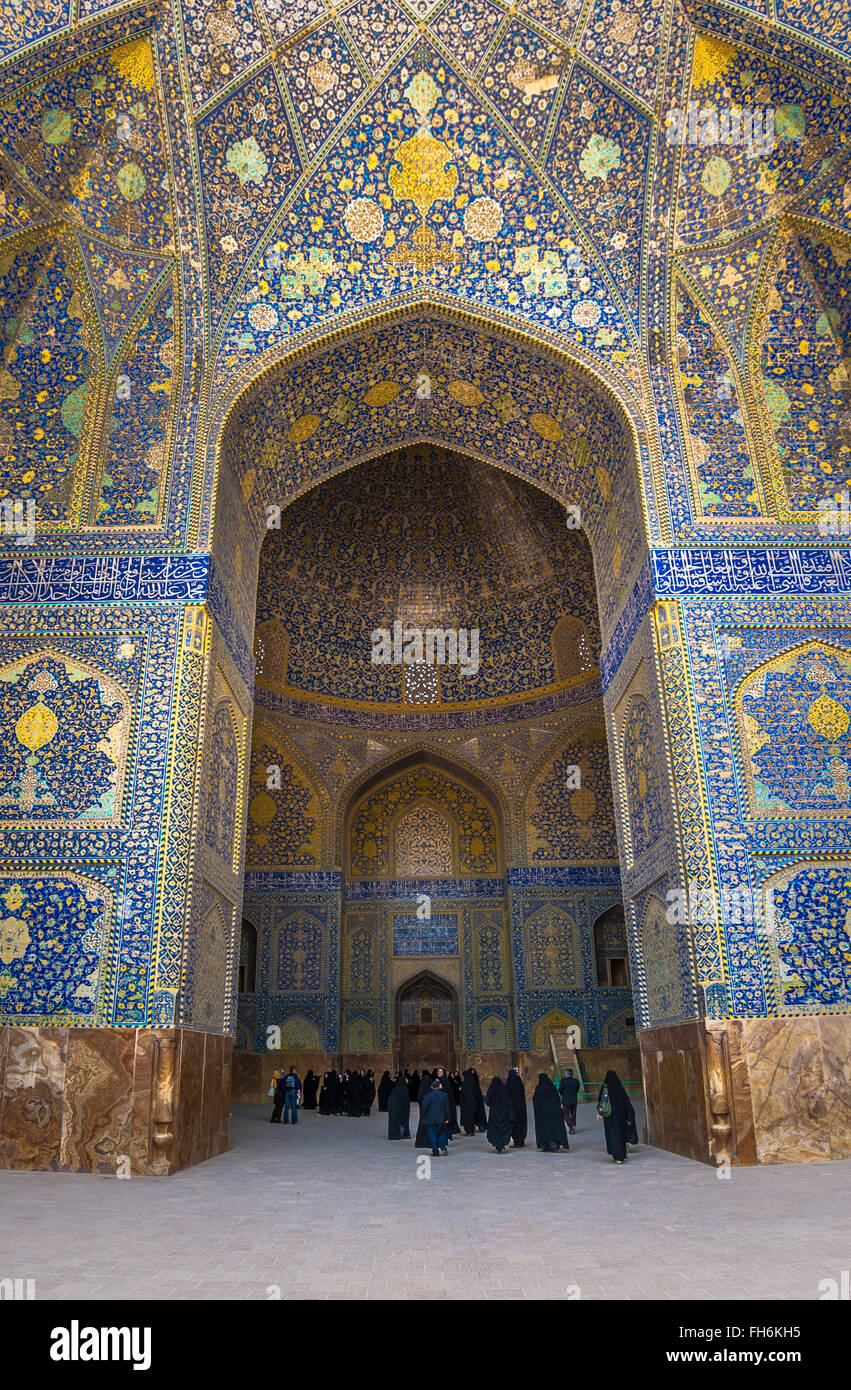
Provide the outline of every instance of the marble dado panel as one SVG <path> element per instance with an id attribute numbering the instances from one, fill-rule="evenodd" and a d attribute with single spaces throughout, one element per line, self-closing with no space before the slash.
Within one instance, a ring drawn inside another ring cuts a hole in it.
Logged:
<path id="1" fill-rule="evenodd" d="M 740 1022 L 741 1042 L 751 1086 L 757 1159 L 761 1163 L 817 1161 L 851 1157 L 851 1016 L 830 1015 L 780 1019 L 747 1019 Z"/>
<path id="2" fill-rule="evenodd" d="M 123 1177 L 146 1175 L 164 1176 L 229 1149 L 232 1038 L 180 1029 L 23 1028 L 0 1026 L 0 1168 L 98 1172 Z"/>
<path id="3" fill-rule="evenodd" d="M 820 1015 L 782 1019 L 768 1017 L 727 1020 L 712 1020 L 641 1030 L 639 1036 L 644 1074 L 647 1143 L 714 1165 L 726 1153 L 735 1165 L 823 1161 L 851 1157 L 851 1016 Z"/>

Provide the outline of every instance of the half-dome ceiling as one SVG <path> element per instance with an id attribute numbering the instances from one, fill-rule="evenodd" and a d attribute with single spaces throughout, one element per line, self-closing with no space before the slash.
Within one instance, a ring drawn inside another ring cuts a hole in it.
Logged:
<path id="1" fill-rule="evenodd" d="M 306 695 L 322 702 L 391 705 L 453 705 L 518 699 L 596 678 L 600 642 L 593 571 L 589 545 L 556 501 L 513 476 L 428 444 L 404 449 L 334 477 L 283 511 L 280 530 L 270 530 L 260 557 L 256 647 L 258 700 L 273 704 L 276 695 Z M 452 641 L 439 633 L 457 634 L 457 655 L 454 661 Z"/>

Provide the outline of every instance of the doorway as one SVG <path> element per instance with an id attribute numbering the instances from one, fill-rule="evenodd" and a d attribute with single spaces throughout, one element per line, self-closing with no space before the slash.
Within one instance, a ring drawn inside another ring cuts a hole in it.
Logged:
<path id="1" fill-rule="evenodd" d="M 396 996 L 396 1026 L 397 1046 L 400 1068 L 420 1071 L 440 1066 L 450 1071 L 456 1069 L 456 1034 L 458 1014 L 457 992 L 448 982 L 429 971 L 423 971 L 400 986 Z"/>

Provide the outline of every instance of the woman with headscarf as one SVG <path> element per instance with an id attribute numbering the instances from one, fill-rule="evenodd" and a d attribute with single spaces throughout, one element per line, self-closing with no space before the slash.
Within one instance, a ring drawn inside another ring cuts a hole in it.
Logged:
<path id="1" fill-rule="evenodd" d="M 305 1077 L 303 1088 L 302 1108 L 313 1110 L 317 1109 L 317 1091 L 319 1079 L 310 1068 Z"/>
<path id="2" fill-rule="evenodd" d="M 387 1101 L 386 1106 L 388 1117 L 388 1139 L 393 1140 L 410 1139 L 410 1131 L 409 1127 L 411 1103 L 407 1084 L 403 1075 L 399 1073 Z"/>
<path id="3" fill-rule="evenodd" d="M 488 1121 L 484 1094 L 482 1092 L 480 1082 L 477 1071 L 473 1068 L 473 1073 L 478 1089 L 478 1097 L 476 1110 L 475 1123 L 477 1132 L 485 1133 L 487 1129 L 487 1125 Z"/>
<path id="4" fill-rule="evenodd" d="M 533 1098 L 536 1144 L 539 1150 L 547 1152 L 569 1151 L 569 1145 L 563 1111 L 559 1094 L 552 1080 L 544 1073 L 540 1073 Z"/>
<path id="5" fill-rule="evenodd" d="M 415 1069 L 412 1073 L 407 1073 L 407 1081 L 409 1092 L 409 1097 L 412 1103 L 417 1102 L 421 1084 L 421 1080 L 419 1072 Z"/>
<path id="6" fill-rule="evenodd" d="M 322 1077 L 318 1095 L 318 1111 L 320 1115 L 326 1115 L 330 1114 L 330 1102 L 328 1084 L 330 1074 L 327 1070 Z"/>
<path id="7" fill-rule="evenodd" d="M 389 1096 L 394 1088 L 394 1083 L 390 1076 L 390 1072 L 385 1070 L 379 1083 L 377 1093 L 378 1108 L 379 1112 L 386 1112 L 387 1110 Z"/>
<path id="8" fill-rule="evenodd" d="M 281 1118 L 283 1110 L 285 1098 L 283 1071 L 275 1070 L 272 1077 L 273 1111 L 270 1121 L 272 1123 L 282 1123 Z"/>
<path id="9" fill-rule="evenodd" d="M 461 1087 L 460 1106 L 460 1115 L 461 1125 L 466 1135 L 472 1136 L 477 1128 L 486 1129 L 486 1121 L 484 1107 L 484 1102 L 476 1071 L 469 1067 L 464 1073 Z"/>
<path id="10" fill-rule="evenodd" d="M 417 1100 L 421 1111 L 415 1138 L 415 1147 L 432 1149 L 432 1145 L 427 1126 L 423 1122 L 421 1116 L 423 1100 L 430 1090 L 433 1078 L 428 1069 L 424 1069 L 421 1077 Z"/>
<path id="11" fill-rule="evenodd" d="M 322 1088 L 320 1092 L 319 1106 L 320 1114 L 333 1115 L 338 1107 L 339 1085 L 337 1073 L 333 1070 L 329 1070 L 324 1076 Z"/>
<path id="12" fill-rule="evenodd" d="M 350 1117 L 360 1117 L 362 1113 L 362 1090 L 361 1079 L 357 1070 L 353 1068 L 348 1075 L 348 1084 L 346 1114 Z"/>
<path id="13" fill-rule="evenodd" d="M 374 1079 L 374 1073 L 372 1069 L 368 1069 L 362 1079 L 362 1112 L 365 1117 L 369 1117 L 371 1108 L 376 1096 L 376 1091 Z"/>
<path id="14" fill-rule="evenodd" d="M 447 1135 L 449 1140 L 461 1130 L 458 1124 L 455 1094 L 450 1075 L 440 1066 L 434 1074 L 440 1083 L 441 1088 L 447 1096 L 448 1108 L 448 1124 Z"/>
<path id="15" fill-rule="evenodd" d="M 528 1128 L 528 1111 L 524 1086 L 518 1068 L 511 1068 L 506 1081 L 506 1087 L 509 1097 L 512 1140 L 515 1148 L 524 1147 Z"/>
<path id="16" fill-rule="evenodd" d="M 510 1117 L 510 1101 L 507 1089 L 501 1078 L 495 1076 L 491 1082 L 486 1097 L 489 1110 L 487 1132 L 487 1140 L 499 1153 L 503 1153 L 507 1148 L 511 1138 L 512 1128 Z"/>
<path id="17" fill-rule="evenodd" d="M 627 1156 L 627 1129 L 635 1125 L 635 1115 L 633 1107 L 616 1072 L 609 1070 L 606 1075 L 598 1097 L 597 1108 L 597 1119 L 603 1121 L 604 1125 L 607 1151 L 616 1164 L 622 1164 Z M 601 1114 L 599 1109 L 607 1092 L 610 1111 L 609 1115 Z"/>

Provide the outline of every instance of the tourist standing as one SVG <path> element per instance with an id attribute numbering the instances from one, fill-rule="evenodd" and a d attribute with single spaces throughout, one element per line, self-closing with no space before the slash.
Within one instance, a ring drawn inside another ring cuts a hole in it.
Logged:
<path id="1" fill-rule="evenodd" d="M 411 1103 L 407 1083 L 404 1076 L 399 1073 L 387 1101 L 386 1107 L 388 1115 L 388 1139 L 393 1140 L 410 1139 L 410 1127 L 409 1129 Z"/>
<path id="2" fill-rule="evenodd" d="M 509 1098 L 512 1141 L 515 1148 L 524 1147 L 528 1129 L 528 1111 L 525 1090 L 518 1068 L 511 1068 L 507 1077 L 506 1086 Z"/>
<path id="3" fill-rule="evenodd" d="M 559 1094 L 552 1080 L 544 1073 L 540 1073 L 533 1098 L 536 1144 L 539 1150 L 546 1152 L 568 1151 L 569 1147 L 564 1116 Z"/>
<path id="4" fill-rule="evenodd" d="M 284 1079 L 284 1111 L 283 1124 L 290 1123 L 290 1117 L 292 1117 L 292 1124 L 298 1124 L 298 1104 L 302 1089 L 302 1085 L 294 1066 L 290 1066 L 288 1073 Z"/>
<path id="5" fill-rule="evenodd" d="M 421 1102 L 420 1111 L 421 1124 L 425 1125 L 431 1145 L 432 1156 L 440 1156 L 448 1153 L 449 1104 L 447 1092 L 442 1088 L 439 1078 L 435 1077 L 431 1082 L 430 1088 Z"/>
<path id="6" fill-rule="evenodd" d="M 378 1108 L 379 1112 L 386 1112 L 387 1110 L 389 1097 L 394 1088 L 394 1083 L 390 1076 L 389 1070 L 385 1070 L 379 1083 L 377 1091 Z"/>
<path id="7" fill-rule="evenodd" d="M 511 1138 L 512 1127 L 510 1117 L 510 1101 L 507 1089 L 501 1078 L 494 1077 L 489 1086 L 486 1099 L 489 1110 L 488 1114 L 487 1137 L 488 1141 L 499 1153 L 503 1153 L 507 1148 Z"/>
<path id="8" fill-rule="evenodd" d="M 607 1151 L 616 1164 L 623 1164 L 627 1156 L 627 1130 L 635 1126 L 635 1115 L 633 1107 L 616 1072 L 609 1070 L 601 1087 L 597 1104 L 597 1119 L 602 1121 L 604 1125 Z"/>
<path id="9" fill-rule="evenodd" d="M 317 1107 L 317 1100 L 318 1078 L 314 1073 L 312 1069 L 309 1069 L 305 1076 L 303 1094 L 302 1108 L 306 1110 L 315 1110 Z"/>
<path id="10" fill-rule="evenodd" d="M 275 1070 L 272 1077 L 273 1097 L 273 1111 L 269 1121 L 272 1123 L 281 1123 L 281 1115 L 283 1110 L 285 1095 L 283 1083 L 283 1073 L 279 1070 Z"/>
<path id="11" fill-rule="evenodd" d="M 574 1135 L 576 1128 L 578 1095 L 580 1087 L 579 1079 L 575 1077 L 572 1069 L 568 1068 L 565 1075 L 560 1084 L 559 1089 L 565 1120 L 570 1133 Z"/>

